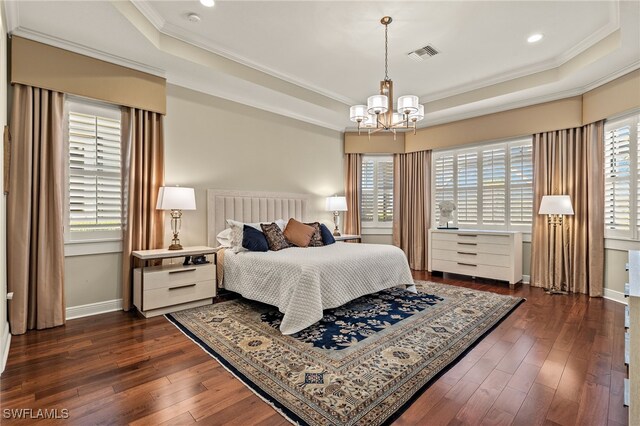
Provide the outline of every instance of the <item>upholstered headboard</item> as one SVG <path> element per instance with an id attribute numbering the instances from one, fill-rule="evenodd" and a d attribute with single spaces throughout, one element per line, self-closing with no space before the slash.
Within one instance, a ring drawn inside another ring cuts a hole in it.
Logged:
<path id="1" fill-rule="evenodd" d="M 208 246 L 217 247 L 216 235 L 227 227 L 226 219 L 231 219 L 243 222 L 262 222 L 293 218 L 302 221 L 307 220 L 310 196 L 305 194 L 227 190 L 208 189 L 207 194 L 207 236 Z"/>

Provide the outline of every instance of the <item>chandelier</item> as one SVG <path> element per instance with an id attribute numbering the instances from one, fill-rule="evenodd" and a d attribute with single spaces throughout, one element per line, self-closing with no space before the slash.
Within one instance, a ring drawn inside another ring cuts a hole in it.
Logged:
<path id="1" fill-rule="evenodd" d="M 385 78 L 380 83 L 379 94 L 371 96 L 367 99 L 367 105 L 355 105 L 350 108 L 350 120 L 357 123 L 359 135 L 362 127 L 368 129 L 369 135 L 381 131 L 392 131 L 395 135 L 396 131 L 411 129 L 416 133 L 416 123 L 424 118 L 424 106 L 420 104 L 418 96 L 410 95 L 400 96 L 397 101 L 397 112 L 393 112 L 393 83 L 388 75 L 388 27 L 392 20 L 390 16 L 384 16 L 380 22 L 385 26 Z"/>

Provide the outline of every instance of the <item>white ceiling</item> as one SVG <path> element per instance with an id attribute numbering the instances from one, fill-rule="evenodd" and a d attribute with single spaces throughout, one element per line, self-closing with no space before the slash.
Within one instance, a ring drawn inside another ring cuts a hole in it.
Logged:
<path id="1" fill-rule="evenodd" d="M 169 82 L 342 131 L 351 124 L 346 119 L 349 104 L 366 102 L 366 97 L 376 92 L 379 80 L 384 77 L 384 30 L 378 19 L 388 14 L 395 20 L 389 27 L 389 76 L 394 80 L 396 95 L 417 94 L 426 105 L 428 125 L 574 95 L 640 67 L 640 1 L 542 1 L 538 2 L 518 1 L 369 2 L 363 1 L 218 1 L 213 9 L 204 7 L 197 1 L 156 1 L 114 2 L 92 1 L 40 1 L 4 2 L 8 23 L 15 34 L 42 41 L 166 76 Z M 442 53 L 419 64 L 408 58 L 406 53 L 430 43 Z M 544 34 L 544 40 L 529 45 L 525 38 L 537 32 Z M 186 14 L 196 11 L 202 19 L 197 25 L 187 20 Z"/>

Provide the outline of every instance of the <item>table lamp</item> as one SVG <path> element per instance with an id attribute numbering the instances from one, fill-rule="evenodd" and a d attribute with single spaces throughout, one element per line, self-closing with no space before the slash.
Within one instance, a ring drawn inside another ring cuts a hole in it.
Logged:
<path id="1" fill-rule="evenodd" d="M 563 220 L 563 216 L 568 215 L 574 215 L 574 212 L 571 201 L 570 196 L 566 195 L 546 195 L 542 197 L 539 209 L 538 214 L 544 214 L 548 215 L 548 225 L 553 226 L 555 236 L 555 230 L 558 226 L 562 226 Z M 552 283 L 552 287 L 546 292 L 549 294 L 567 294 L 567 292 L 557 288 L 555 278 Z M 557 260 L 555 253 L 551 253 L 551 259 Z M 552 246 L 552 250 L 555 250 L 555 242 Z"/>
<path id="2" fill-rule="evenodd" d="M 172 242 L 168 249 L 171 250 L 182 250 L 183 248 L 178 237 L 180 231 L 181 225 L 182 210 L 196 210 L 195 193 L 193 188 L 180 187 L 176 186 L 174 187 L 160 187 L 158 195 L 158 199 L 156 209 L 161 210 L 170 210 L 171 218 L 171 225 L 173 236 Z"/>
<path id="3" fill-rule="evenodd" d="M 335 228 L 333 232 L 333 236 L 339 236 L 341 235 L 338 228 L 338 224 L 339 212 L 348 210 L 347 208 L 346 197 L 342 196 L 335 196 L 326 198 L 326 211 L 333 211 L 334 220 Z"/>

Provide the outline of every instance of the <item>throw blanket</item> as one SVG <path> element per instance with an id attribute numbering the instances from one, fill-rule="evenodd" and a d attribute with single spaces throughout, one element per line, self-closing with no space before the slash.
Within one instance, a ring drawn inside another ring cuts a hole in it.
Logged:
<path id="1" fill-rule="evenodd" d="M 280 327 L 282 334 L 295 334 L 323 318 L 323 310 L 339 307 L 356 298 L 395 286 L 404 285 L 412 292 L 416 290 L 404 252 L 397 247 L 388 245 L 336 243 L 330 246 L 302 248 L 290 248 L 275 252 L 248 252 L 234 253 L 226 250 L 224 257 L 224 287 L 228 290 L 240 293 L 243 297 L 275 306 L 284 314 Z"/>

